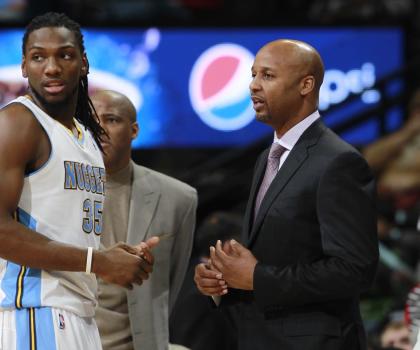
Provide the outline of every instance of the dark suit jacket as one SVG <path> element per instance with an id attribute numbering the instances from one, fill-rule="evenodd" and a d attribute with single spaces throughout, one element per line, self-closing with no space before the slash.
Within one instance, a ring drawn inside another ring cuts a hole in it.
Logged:
<path id="1" fill-rule="evenodd" d="M 192 259 L 182 287 L 170 318 L 170 339 L 171 343 L 183 345 L 192 350 L 228 350 L 235 349 L 236 340 L 235 331 L 231 327 L 233 322 L 227 308 L 222 309 L 214 307 L 208 298 L 199 292 L 195 284 L 194 279 L 195 266 L 201 262 L 197 259 Z"/>
<path id="2" fill-rule="evenodd" d="M 359 294 L 369 286 L 374 276 L 378 258 L 378 248 L 376 232 L 376 213 L 374 199 L 374 182 L 367 163 L 355 149 L 343 141 L 322 123 L 319 119 L 305 131 L 288 156 L 269 188 L 254 223 L 254 202 L 265 171 L 268 150 L 262 153 L 257 162 L 244 222 L 243 241 L 259 261 L 254 271 L 254 292 L 231 290 L 221 303 L 234 305 L 240 320 L 237 324 L 240 350 L 270 349 L 293 350 L 353 350 L 366 349 L 365 338 L 358 303 Z"/>

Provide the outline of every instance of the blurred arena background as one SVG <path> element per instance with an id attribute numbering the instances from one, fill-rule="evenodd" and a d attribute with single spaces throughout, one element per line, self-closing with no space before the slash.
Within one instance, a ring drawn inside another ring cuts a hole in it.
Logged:
<path id="1" fill-rule="evenodd" d="M 264 43 L 277 38 L 290 38 L 304 40 L 318 49 L 325 62 L 326 73 L 320 100 L 320 111 L 326 123 L 361 151 L 372 143 L 401 128 L 408 117 L 411 97 L 420 84 L 420 2 L 416 0 L 321 0 L 308 1 L 248 0 L 58 0 L 0 0 L 0 106 L 26 91 L 25 82 L 20 73 L 21 39 L 24 26 L 33 16 L 49 11 L 64 12 L 82 25 L 90 66 L 90 90 L 111 88 L 126 94 L 137 108 L 141 134 L 134 142 L 134 159 L 140 163 L 178 178 L 197 188 L 199 194 L 198 225 L 215 210 L 241 214 L 245 206 L 256 156 L 272 139 L 271 129 L 255 122 L 248 90 L 251 63 L 256 52 Z M 363 314 L 373 350 L 379 347 L 384 326 L 406 320 L 412 327 L 419 318 L 416 284 L 419 280 L 420 234 L 418 230 L 419 204 L 418 196 L 410 206 L 388 207 L 386 200 L 379 205 L 384 221 L 378 223 L 381 245 L 381 262 L 376 283 L 370 292 L 362 297 Z"/>

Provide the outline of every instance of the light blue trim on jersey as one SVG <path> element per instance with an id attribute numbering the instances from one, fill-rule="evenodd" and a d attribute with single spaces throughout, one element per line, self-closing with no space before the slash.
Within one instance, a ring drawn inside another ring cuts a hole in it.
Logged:
<path id="1" fill-rule="evenodd" d="M 20 310 L 15 310 L 16 330 L 16 350 L 30 350 L 30 334 L 29 313 L 29 309 L 22 309 Z"/>
<path id="2" fill-rule="evenodd" d="M 1 303 L 1 308 L 15 308 L 16 297 L 17 291 L 17 281 L 21 268 L 21 266 L 8 261 L 7 261 L 5 273 L 1 282 L 1 288 L 5 295 Z"/>
<path id="3" fill-rule="evenodd" d="M 17 208 L 17 213 L 18 221 L 30 229 L 36 231 L 37 223 L 37 222 L 33 217 L 32 219 L 31 215 L 22 209 L 21 208 Z"/>
<path id="4" fill-rule="evenodd" d="M 21 289 L 19 286 L 19 275 L 21 272 L 21 266 L 8 261 L 6 265 L 6 270 L 1 283 L 1 288 L 5 295 L 0 305 L 5 308 L 28 307 L 41 307 L 41 269 L 27 268 L 26 269 L 21 285 Z M 18 208 L 17 213 L 18 221 L 27 227 L 33 230 L 36 230 L 37 223 L 35 219 L 30 216 L 30 215 L 20 208 Z M 16 299 L 20 295 L 20 300 Z M 20 294 L 18 292 L 20 288 Z"/>
<path id="5" fill-rule="evenodd" d="M 27 268 L 24 278 L 23 283 L 23 291 L 21 303 L 22 307 L 41 307 L 41 269 Z M 36 231 L 37 221 L 33 218 L 27 212 L 20 208 L 17 208 L 17 216 L 20 223 L 21 223 L 30 229 Z"/>
<path id="6" fill-rule="evenodd" d="M 56 350 L 56 344 L 55 329 L 57 328 L 53 321 L 52 309 L 49 307 L 44 307 L 35 309 L 35 323 L 36 329 L 37 349 L 44 350 Z"/>
<path id="7" fill-rule="evenodd" d="M 23 285 L 22 306 L 23 308 L 32 307 L 41 307 L 41 270 L 39 269 L 27 268 L 24 278 Z"/>

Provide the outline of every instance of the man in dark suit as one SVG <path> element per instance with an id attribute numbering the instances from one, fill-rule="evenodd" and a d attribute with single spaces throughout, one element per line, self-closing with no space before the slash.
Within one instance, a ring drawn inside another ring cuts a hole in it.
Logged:
<path id="1" fill-rule="evenodd" d="M 239 349 L 290 350 L 352 350 L 367 349 L 359 307 L 359 294 L 369 286 L 374 276 L 378 258 L 374 182 L 368 165 L 357 151 L 338 137 L 320 121 L 317 109 L 319 91 L 325 70 L 320 56 L 314 48 L 303 42 L 291 40 L 278 40 L 265 45 L 257 54 L 252 69 L 251 95 L 258 120 L 272 126 L 275 132 L 273 145 L 261 154 L 256 164 L 253 181 L 245 217 L 241 244 L 233 240 L 209 248 L 211 259 L 208 264 L 198 264 L 194 275 L 197 286 L 204 295 L 222 296 L 221 305 L 231 305 L 236 311 Z"/>

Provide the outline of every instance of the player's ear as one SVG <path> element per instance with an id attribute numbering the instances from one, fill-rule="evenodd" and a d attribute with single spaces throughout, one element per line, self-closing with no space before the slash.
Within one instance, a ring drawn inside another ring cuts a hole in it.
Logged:
<path id="1" fill-rule="evenodd" d="M 22 56 L 22 61 L 21 66 L 22 76 L 25 78 L 27 78 L 26 65 L 26 61 L 25 56 Z"/>

